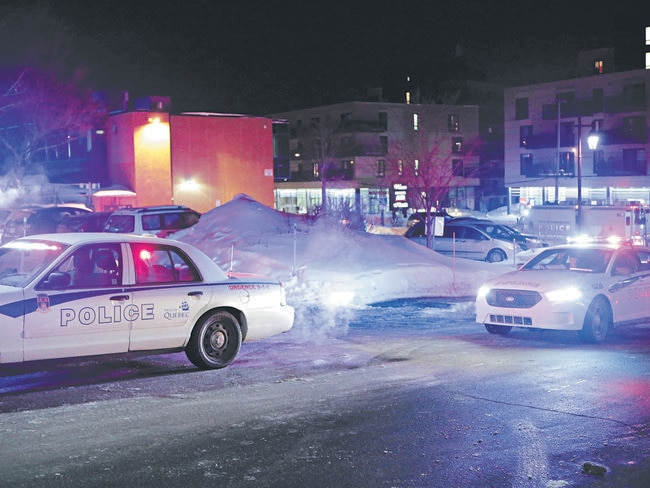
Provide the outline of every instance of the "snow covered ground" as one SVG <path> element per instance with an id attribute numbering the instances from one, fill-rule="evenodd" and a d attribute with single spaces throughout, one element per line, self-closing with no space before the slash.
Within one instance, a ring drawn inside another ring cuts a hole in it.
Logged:
<path id="1" fill-rule="evenodd" d="M 206 253 L 225 270 L 240 273 L 252 273 L 276 278 L 285 283 L 289 304 L 330 304 L 340 306 L 359 306 L 388 300 L 413 297 L 468 297 L 474 295 L 483 281 L 513 268 L 513 263 L 492 264 L 443 256 L 399 235 L 382 235 L 343 229 L 324 220 L 314 221 L 305 216 L 276 211 L 242 194 L 231 201 L 204 214 L 198 224 L 187 230 L 175 234 L 174 238 L 195 245 Z"/>

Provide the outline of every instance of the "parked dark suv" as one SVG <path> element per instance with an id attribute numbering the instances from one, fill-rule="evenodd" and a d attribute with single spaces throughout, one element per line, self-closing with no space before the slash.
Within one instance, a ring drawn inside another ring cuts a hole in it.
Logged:
<path id="1" fill-rule="evenodd" d="M 62 221 L 68 216 L 90 213 L 90 210 L 79 207 L 67 206 L 50 206 L 46 207 L 28 207 L 14 210 L 6 222 L 4 228 L 1 241 L 3 244 L 16 238 L 31 235 L 57 232 Z"/>
<path id="2" fill-rule="evenodd" d="M 139 207 L 118 209 L 111 214 L 104 227 L 104 232 L 123 233 L 146 235 L 154 235 L 160 237 L 166 237 L 175 232 L 192 226 L 200 220 L 201 213 L 184 206 L 152 206 L 150 207 Z"/>

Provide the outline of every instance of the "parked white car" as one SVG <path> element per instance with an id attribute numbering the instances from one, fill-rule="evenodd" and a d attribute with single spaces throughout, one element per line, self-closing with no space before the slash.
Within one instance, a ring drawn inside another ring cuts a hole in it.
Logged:
<path id="1" fill-rule="evenodd" d="M 527 262 L 519 269 L 490 280 L 481 287 L 476 298 L 476 321 L 483 324 L 489 333 L 506 334 L 514 327 L 534 329 L 578 330 L 582 339 L 589 342 L 602 342 L 612 328 L 627 322 L 650 320 L 650 248 L 623 245 L 591 244 L 587 245 L 568 245 L 546 248 Z"/>
<path id="2" fill-rule="evenodd" d="M 160 238 L 108 233 L 60 233 L 16 239 L 0 247 L 0 363 L 142 351 L 184 351 L 191 362 L 203 369 L 223 368 L 234 360 L 243 341 L 262 338 L 287 331 L 293 326 L 294 309 L 286 303 L 283 285 L 278 281 L 256 277 L 230 277 L 205 254 L 189 244 Z"/>
<path id="3" fill-rule="evenodd" d="M 466 222 L 456 223 L 449 221 L 444 224 L 443 235 L 433 238 L 433 249 L 441 254 L 489 262 L 501 262 L 507 260 L 511 261 L 516 253 L 523 250 L 514 240 L 510 241 L 494 238 L 483 230 Z M 424 223 L 420 222 L 406 229 L 405 237 L 426 246 L 427 237 Z"/>

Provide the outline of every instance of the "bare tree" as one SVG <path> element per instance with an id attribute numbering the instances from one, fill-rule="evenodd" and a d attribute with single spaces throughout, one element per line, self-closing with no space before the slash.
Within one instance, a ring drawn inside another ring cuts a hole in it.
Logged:
<path id="1" fill-rule="evenodd" d="M 303 148 L 304 157 L 317 165 L 315 172 L 321 183 L 321 206 L 318 213 L 325 214 L 334 210 L 336 205 L 328 196 L 327 190 L 330 182 L 341 180 L 351 175 L 352 168 L 348 166 L 350 162 L 346 158 L 351 148 L 346 146 L 341 137 L 343 127 L 339 124 L 320 120 L 320 118 L 312 119 L 308 128 L 304 129 L 308 136 L 305 140 L 308 146 Z"/>
<path id="2" fill-rule="evenodd" d="M 390 141 L 387 159 L 390 171 L 390 177 L 393 183 L 400 183 L 407 186 L 407 197 L 411 207 L 424 209 L 426 213 L 425 221 L 427 240 L 427 247 L 432 247 L 434 235 L 434 218 L 448 194 L 451 187 L 456 187 L 470 184 L 472 176 L 477 175 L 478 167 L 466 166 L 468 160 L 472 159 L 479 144 L 478 140 L 465 144 L 458 142 L 454 143 L 447 133 L 446 137 L 438 133 L 428 132 L 422 130 L 413 132 L 412 136 Z"/>
<path id="3" fill-rule="evenodd" d="M 81 88 L 80 75 L 69 81 L 62 81 L 52 72 L 41 71 L 30 67 L 24 67 L 6 70 L 0 74 L 0 160 L 3 170 L 7 177 L 7 186 L 22 189 L 24 175 L 50 150 L 65 150 L 64 146 L 70 144 L 91 128 L 102 113 L 90 94 Z"/>

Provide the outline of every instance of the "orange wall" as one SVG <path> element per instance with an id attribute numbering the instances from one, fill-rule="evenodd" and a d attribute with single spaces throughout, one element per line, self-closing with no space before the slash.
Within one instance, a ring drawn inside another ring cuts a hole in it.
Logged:
<path id="1" fill-rule="evenodd" d="M 273 207 L 274 197 L 272 120 L 261 117 L 179 115 L 170 117 L 172 147 L 174 202 L 204 212 L 229 201 L 238 193 L 245 193 L 266 205 Z M 195 182 L 199 186 L 190 190 L 184 188 L 183 183 L 188 180 Z"/>
<path id="2" fill-rule="evenodd" d="M 263 117 L 182 115 L 170 116 L 166 113 L 146 112 L 130 112 L 110 116 L 107 129 L 107 147 L 109 166 L 109 178 L 113 185 L 121 185 L 136 192 L 136 197 L 122 203 L 137 206 L 166 205 L 171 204 L 186 205 L 202 213 L 229 201 L 238 193 L 245 193 L 271 208 L 274 204 L 273 151 L 272 120 Z M 198 185 L 190 190 L 184 184 L 190 179 Z M 150 123 L 153 118 L 159 118 L 159 123 Z"/>
<path id="3" fill-rule="evenodd" d="M 107 129 L 107 147 L 109 166 L 109 179 L 114 184 L 123 186 L 136 192 L 135 206 L 163 205 L 172 203 L 171 168 L 169 117 L 167 113 L 139 112 L 131 112 L 110 117 Z M 158 122 L 152 123 L 155 118 Z"/>

